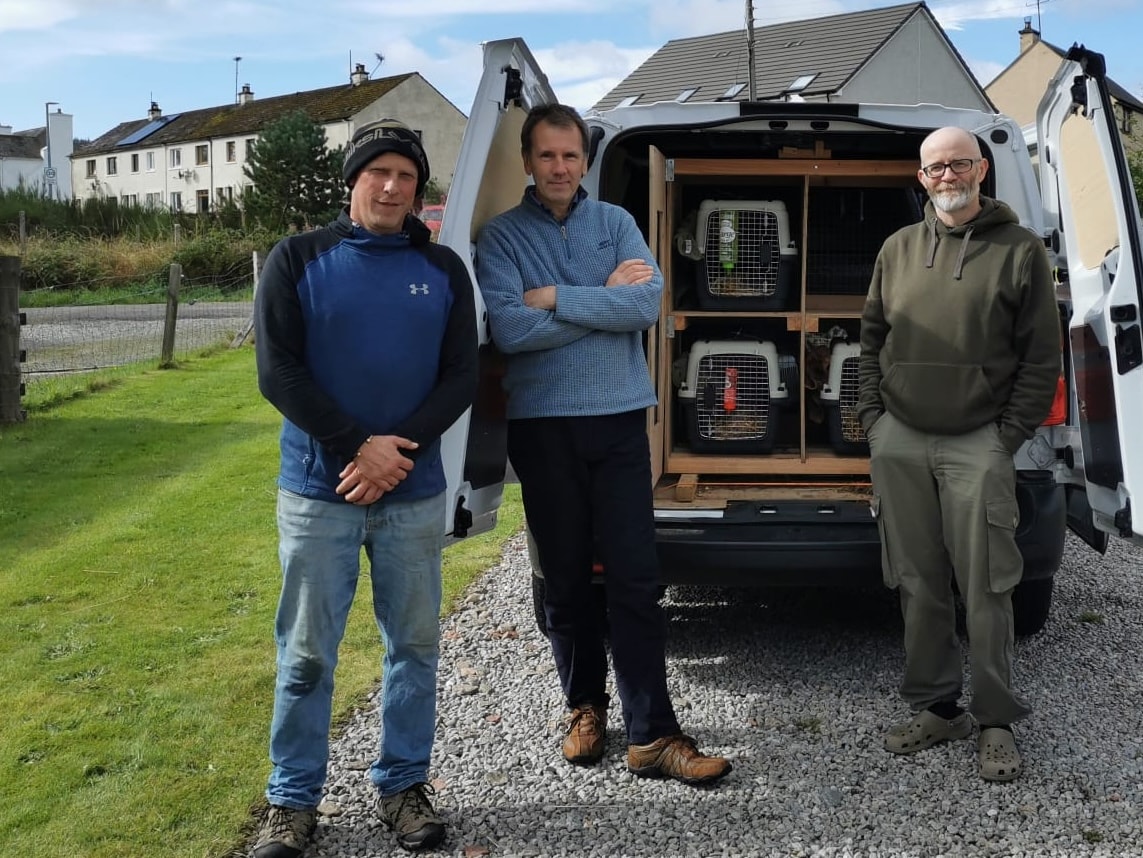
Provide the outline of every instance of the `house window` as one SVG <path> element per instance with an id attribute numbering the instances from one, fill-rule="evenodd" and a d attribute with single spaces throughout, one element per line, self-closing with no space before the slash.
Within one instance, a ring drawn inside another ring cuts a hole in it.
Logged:
<path id="1" fill-rule="evenodd" d="M 140 163 L 139 156 L 137 153 L 130 156 L 131 170 L 132 173 L 138 173 Z"/>
<path id="2" fill-rule="evenodd" d="M 174 212 L 180 212 L 182 209 L 182 193 L 177 191 L 175 192 L 171 192 L 170 197 L 170 209 Z"/>
<path id="3" fill-rule="evenodd" d="M 138 198 L 137 194 L 123 194 L 120 199 L 120 204 L 125 207 L 130 206 L 134 207 L 138 205 Z"/>
<path id="4" fill-rule="evenodd" d="M 1126 105 L 1121 103 L 1118 107 L 1120 115 L 1120 129 L 1123 134 L 1127 135 L 1131 134 L 1132 128 L 1132 111 Z"/>
<path id="5" fill-rule="evenodd" d="M 195 161 L 196 165 L 204 165 L 208 163 L 208 144 L 200 144 L 195 146 Z"/>
<path id="6" fill-rule="evenodd" d="M 169 153 L 169 168 L 176 168 L 181 166 L 181 148 L 172 148 Z"/>
<path id="7" fill-rule="evenodd" d="M 157 209 L 161 204 L 161 193 L 157 192 L 148 192 L 145 196 L 145 204 L 148 209 Z"/>
<path id="8" fill-rule="evenodd" d="M 86 178 L 92 178 L 96 176 L 96 159 L 88 159 L 86 162 Z"/>
<path id="9" fill-rule="evenodd" d="M 148 151 L 145 155 L 146 171 L 154 171 L 155 167 L 155 153 L 152 151 Z"/>
<path id="10" fill-rule="evenodd" d="M 233 186 L 228 186 L 224 187 L 216 187 L 216 193 L 219 204 L 222 204 L 233 201 Z"/>
<path id="11" fill-rule="evenodd" d="M 253 147 L 255 142 L 255 138 L 246 138 L 245 143 L 245 159 L 248 160 L 250 159 Z"/>
<path id="12" fill-rule="evenodd" d="M 226 144 L 226 160 L 228 163 L 232 163 L 236 162 L 237 145 L 236 141 L 228 141 Z"/>
<path id="13" fill-rule="evenodd" d="M 196 191 L 196 211 L 200 213 L 209 213 L 210 209 L 210 195 L 209 190 L 205 189 Z"/>
<path id="14" fill-rule="evenodd" d="M 745 89 L 746 85 L 745 83 L 736 83 L 731 85 L 719 100 L 729 100 L 733 99 L 741 93 Z"/>
<path id="15" fill-rule="evenodd" d="M 699 91 L 699 87 L 691 87 L 683 90 L 676 98 L 676 102 L 685 103 Z"/>
<path id="16" fill-rule="evenodd" d="M 106 163 L 108 176 L 117 175 L 117 156 L 108 156 Z"/>

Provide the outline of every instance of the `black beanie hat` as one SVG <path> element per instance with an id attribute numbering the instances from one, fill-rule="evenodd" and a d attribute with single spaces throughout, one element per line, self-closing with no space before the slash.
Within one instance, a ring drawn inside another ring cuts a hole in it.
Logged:
<path id="1" fill-rule="evenodd" d="M 343 167 L 343 179 L 351 188 L 358 173 L 377 156 L 387 152 L 394 152 L 412 160 L 417 166 L 418 178 L 415 195 L 421 197 L 431 175 L 428 160 L 418 135 L 401 122 L 391 119 L 382 119 L 358 129 L 347 147 Z"/>

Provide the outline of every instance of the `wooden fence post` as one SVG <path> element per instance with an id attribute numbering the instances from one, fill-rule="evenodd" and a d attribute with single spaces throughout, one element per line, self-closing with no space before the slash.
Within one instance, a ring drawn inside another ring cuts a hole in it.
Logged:
<path id="1" fill-rule="evenodd" d="M 250 319 L 246 322 L 233 339 L 230 348 L 237 348 L 244 344 L 254 328 L 254 315 L 252 311 Z M 262 259 L 259 251 L 255 250 L 252 254 L 253 286 L 253 298 L 256 301 Z"/>
<path id="2" fill-rule="evenodd" d="M 19 305 L 20 261 L 19 256 L 0 256 L 0 424 L 20 423 L 26 419 L 26 413 L 21 406 L 23 389 L 21 366 L 20 332 L 22 321 Z"/>
<path id="3" fill-rule="evenodd" d="M 170 268 L 161 352 L 160 368 L 168 368 L 174 365 L 173 359 L 178 311 L 178 298 L 182 275 L 181 265 L 172 262 Z"/>
<path id="4" fill-rule="evenodd" d="M 22 260 L 26 255 L 27 233 L 26 211 L 20 209 L 19 214 L 19 238 L 20 256 Z"/>

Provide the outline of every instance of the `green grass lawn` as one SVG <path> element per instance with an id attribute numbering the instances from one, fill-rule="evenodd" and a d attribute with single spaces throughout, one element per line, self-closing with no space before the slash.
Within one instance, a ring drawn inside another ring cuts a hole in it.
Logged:
<path id="1" fill-rule="evenodd" d="M 274 517 L 278 414 L 257 393 L 251 348 L 189 361 L 179 369 L 116 377 L 96 394 L 48 399 L 24 424 L 0 428 L 0 682 L 5 691 L 0 718 L 0 847 L 6 855 L 65 856 L 222 856 L 242 843 L 268 774 L 266 750 L 274 673 L 272 625 L 279 584 Z M 366 587 L 361 587 L 342 650 L 335 711 L 343 716 L 378 682 L 380 651 Z M 503 541 L 522 526 L 518 488 L 509 486 L 498 530 L 448 548 L 445 565 L 446 612 L 467 583 L 498 559 Z"/>

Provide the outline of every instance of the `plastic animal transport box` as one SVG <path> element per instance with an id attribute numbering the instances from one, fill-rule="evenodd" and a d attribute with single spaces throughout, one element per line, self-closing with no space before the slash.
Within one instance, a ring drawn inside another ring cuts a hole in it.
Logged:
<path id="1" fill-rule="evenodd" d="M 856 343 L 836 343 L 831 350 L 828 382 L 821 390 L 821 401 L 826 411 L 831 443 L 837 453 L 852 455 L 867 454 L 869 450 L 868 443 L 856 413 L 859 390 L 860 345 Z"/>
<path id="2" fill-rule="evenodd" d="M 781 414 L 788 399 L 788 391 L 781 377 L 778 354 L 773 342 L 745 340 L 713 341 L 705 340 L 694 343 L 689 352 L 686 377 L 680 387 L 678 395 L 687 425 L 690 448 L 696 452 L 727 453 L 762 453 L 771 450 L 779 428 Z"/>
<path id="3" fill-rule="evenodd" d="M 707 200 L 700 204 L 695 230 L 698 249 L 703 257 L 699 270 L 698 297 L 700 306 L 707 309 L 769 310 L 785 309 L 799 272 L 798 251 L 790 236 L 788 213 L 784 201 L 747 201 Z"/>

